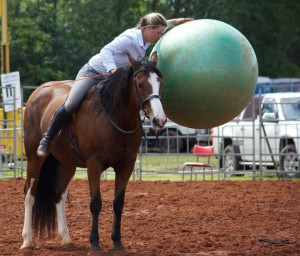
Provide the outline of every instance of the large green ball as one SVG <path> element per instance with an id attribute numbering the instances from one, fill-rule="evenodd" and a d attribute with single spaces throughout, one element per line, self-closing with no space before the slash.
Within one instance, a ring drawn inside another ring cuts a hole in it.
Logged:
<path id="1" fill-rule="evenodd" d="M 248 103 L 254 93 L 258 76 L 258 66 L 255 53 L 252 47 L 246 38 L 237 30 L 231 26 L 221 21 L 206 19 L 188 22 L 175 27 L 168 32 L 157 42 L 150 55 L 157 51 L 158 60 L 157 65 L 164 77 L 163 94 L 163 106 L 168 117 L 175 122 L 182 125 L 193 128 L 208 128 L 220 125 L 236 117 Z"/>

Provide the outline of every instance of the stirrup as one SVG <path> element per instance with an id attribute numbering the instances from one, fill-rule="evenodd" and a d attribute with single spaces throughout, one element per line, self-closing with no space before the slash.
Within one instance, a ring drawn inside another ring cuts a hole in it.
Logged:
<path id="1" fill-rule="evenodd" d="M 42 140 L 40 142 L 39 146 L 37 150 L 37 155 L 40 157 L 44 158 L 48 156 L 49 154 L 49 148 L 51 144 L 51 140 L 48 138 L 47 134 L 44 134 Z"/>

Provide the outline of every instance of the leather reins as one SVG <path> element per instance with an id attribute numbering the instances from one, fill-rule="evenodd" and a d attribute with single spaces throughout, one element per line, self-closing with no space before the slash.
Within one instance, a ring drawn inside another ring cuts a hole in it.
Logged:
<path id="1" fill-rule="evenodd" d="M 154 94 L 150 95 L 144 99 L 142 100 L 140 97 L 138 90 L 138 86 L 136 81 L 136 77 L 138 73 L 146 71 L 145 70 L 142 66 L 141 68 L 134 72 L 134 83 L 135 87 L 136 95 L 139 100 L 140 106 L 140 110 L 144 112 L 144 116 L 142 120 L 139 114 L 140 121 L 138 125 L 135 129 L 131 130 L 125 130 L 123 129 L 114 122 L 105 109 L 103 105 L 102 104 L 102 108 L 107 118 L 114 127 L 121 132 L 127 134 L 132 134 L 136 132 L 141 126 L 143 123 L 145 119 L 145 117 L 150 118 L 148 113 L 144 106 L 150 100 L 154 98 L 159 98 L 157 99 L 161 100 L 160 96 Z"/>

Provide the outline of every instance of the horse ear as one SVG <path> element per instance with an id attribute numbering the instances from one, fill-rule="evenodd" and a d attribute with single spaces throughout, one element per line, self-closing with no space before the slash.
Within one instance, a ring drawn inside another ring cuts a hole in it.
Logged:
<path id="1" fill-rule="evenodd" d="M 129 61 L 131 65 L 135 71 L 139 69 L 140 66 L 138 62 L 136 61 L 135 60 L 129 53 L 127 53 L 129 60 Z"/>

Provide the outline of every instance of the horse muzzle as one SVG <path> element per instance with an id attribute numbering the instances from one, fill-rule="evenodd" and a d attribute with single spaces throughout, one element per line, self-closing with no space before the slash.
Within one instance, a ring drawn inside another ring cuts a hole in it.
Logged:
<path id="1" fill-rule="evenodd" d="M 159 131 L 163 130 L 167 121 L 167 118 L 163 118 L 153 117 L 152 122 L 152 126 L 155 131 Z"/>

